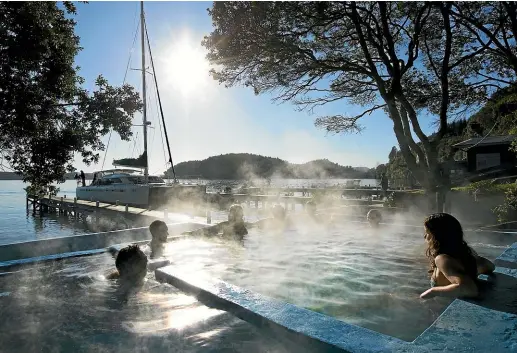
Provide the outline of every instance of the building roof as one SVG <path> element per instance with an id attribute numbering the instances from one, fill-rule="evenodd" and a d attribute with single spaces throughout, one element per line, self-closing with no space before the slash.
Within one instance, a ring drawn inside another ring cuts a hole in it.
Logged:
<path id="1" fill-rule="evenodd" d="M 453 145 L 453 147 L 458 149 L 469 148 L 476 146 L 504 145 L 510 145 L 517 137 L 516 135 L 508 135 L 506 136 L 492 136 L 481 138 L 472 138 Z"/>

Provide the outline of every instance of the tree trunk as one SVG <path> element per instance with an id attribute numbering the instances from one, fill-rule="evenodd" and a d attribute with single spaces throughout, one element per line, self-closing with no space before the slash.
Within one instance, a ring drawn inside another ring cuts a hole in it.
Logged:
<path id="1" fill-rule="evenodd" d="M 447 191 L 443 188 L 438 188 L 437 192 L 436 193 L 436 212 L 446 212 L 445 209 L 445 205 L 446 195 Z"/>

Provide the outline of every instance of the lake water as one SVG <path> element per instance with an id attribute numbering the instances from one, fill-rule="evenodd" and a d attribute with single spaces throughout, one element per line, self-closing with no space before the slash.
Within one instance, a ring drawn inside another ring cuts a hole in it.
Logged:
<path id="1" fill-rule="evenodd" d="M 100 225 L 88 222 L 79 222 L 65 216 L 52 214 L 41 217 L 34 216 L 26 211 L 26 195 L 23 188 L 28 186 L 21 181 L 0 181 L 0 244 L 56 237 L 63 237 L 100 231 L 119 229 L 124 228 L 124 222 L 122 218 L 117 219 L 105 220 Z M 308 180 L 293 179 L 271 179 L 270 187 L 321 187 L 342 186 L 346 183 L 347 179 Z M 227 186 L 234 188 L 244 185 L 242 181 L 221 181 L 192 180 L 183 182 L 199 182 L 207 185 L 209 190 L 220 190 Z M 75 197 L 76 181 L 70 180 L 58 185 L 60 189 L 60 195 L 71 198 Z M 225 219 L 225 213 L 214 212 L 212 216 L 213 222 Z M 374 186 L 377 182 L 372 179 L 362 179 L 361 186 Z M 265 185 L 265 181 L 255 181 L 255 185 L 260 186 Z"/>

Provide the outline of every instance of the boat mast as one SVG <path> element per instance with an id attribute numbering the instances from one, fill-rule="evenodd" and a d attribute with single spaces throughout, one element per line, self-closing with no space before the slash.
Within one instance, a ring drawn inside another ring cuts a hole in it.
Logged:
<path id="1" fill-rule="evenodd" d="M 167 147 L 169 158 L 169 163 L 171 164 L 171 168 L 173 175 L 173 182 L 178 183 L 176 176 L 173 162 L 171 152 L 167 131 L 163 111 L 157 80 L 153 57 L 148 34 L 146 26 L 145 30 L 150 59 L 151 64 L 152 68 L 155 85 L 159 106 L 164 132 Z"/>
<path id="2" fill-rule="evenodd" d="M 145 158 L 144 181 L 147 185 L 148 181 L 148 166 L 147 143 L 147 117 L 146 94 L 146 79 L 145 56 L 145 31 L 144 24 L 145 20 L 144 15 L 144 3 L 145 2 L 141 1 L 141 38 L 141 50 L 142 78 L 143 114 L 143 129 L 144 151 Z"/>

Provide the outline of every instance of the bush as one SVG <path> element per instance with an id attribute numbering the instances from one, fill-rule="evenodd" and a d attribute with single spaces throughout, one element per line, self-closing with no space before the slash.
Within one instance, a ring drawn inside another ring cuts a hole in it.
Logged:
<path id="1" fill-rule="evenodd" d="M 503 204 L 495 207 L 493 210 L 497 217 L 499 222 L 506 222 L 516 220 L 517 212 L 517 184 L 510 184 L 506 186 L 505 197 Z"/>
<path id="2" fill-rule="evenodd" d="M 383 207 L 396 207 L 395 194 L 395 193 L 391 192 L 386 198 L 383 204 Z"/>
<path id="3" fill-rule="evenodd" d="M 470 194 L 478 193 L 479 194 L 492 194 L 505 193 L 509 190 L 515 189 L 515 184 L 511 183 L 497 184 L 492 181 L 494 180 L 482 180 L 484 181 L 475 182 L 463 187 L 458 187 L 452 188 L 453 191 L 466 192 Z"/>
<path id="4" fill-rule="evenodd" d="M 45 186 L 33 184 L 32 184 L 23 189 L 26 191 L 27 195 L 42 197 L 46 195 L 52 196 L 56 196 L 60 189 L 55 186 Z"/>

